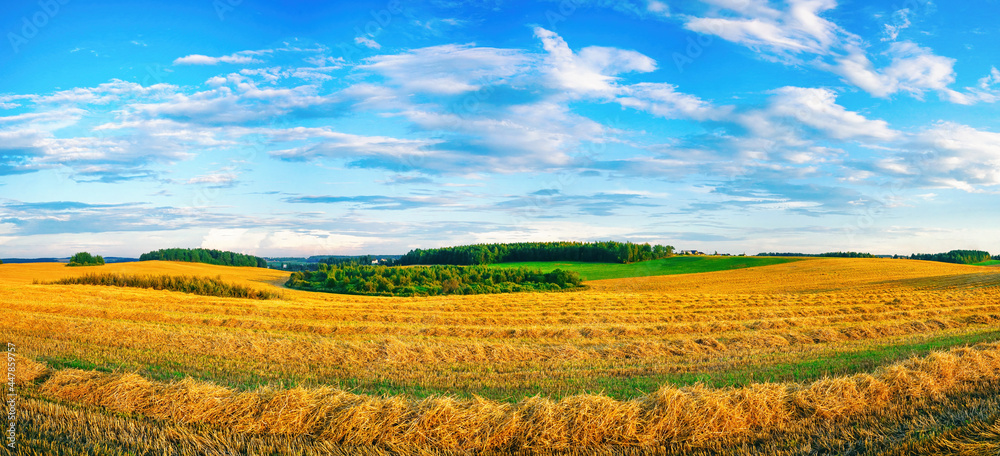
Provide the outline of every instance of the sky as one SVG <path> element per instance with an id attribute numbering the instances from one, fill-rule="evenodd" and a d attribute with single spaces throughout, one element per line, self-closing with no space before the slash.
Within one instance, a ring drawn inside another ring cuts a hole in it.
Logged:
<path id="1" fill-rule="evenodd" d="M 982 248 L 1000 254 L 998 198 L 1000 173 L 1000 2 L 787 0 L 483 1 L 268 2 L 263 0 L 129 1 L 42 0 L 6 2 L 0 17 L 0 257 L 64 257 L 83 250 L 99 255 L 132 257 L 159 248 L 204 247 L 269 256 L 400 254 L 412 249 L 487 242 L 612 240 L 655 243 L 719 253 L 862 251 L 886 255 Z"/>

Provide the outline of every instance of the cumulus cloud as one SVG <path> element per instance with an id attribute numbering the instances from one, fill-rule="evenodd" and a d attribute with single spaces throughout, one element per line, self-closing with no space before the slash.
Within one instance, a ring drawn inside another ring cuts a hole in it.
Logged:
<path id="1" fill-rule="evenodd" d="M 880 68 L 874 64 L 864 41 L 821 15 L 837 7 L 836 0 L 790 0 L 786 9 L 774 9 L 765 1 L 705 0 L 717 8 L 703 16 L 686 16 L 685 27 L 696 32 L 713 35 L 759 52 L 761 57 L 797 65 L 808 64 L 841 76 L 846 81 L 877 97 L 885 98 L 897 93 L 904 93 L 921 100 L 927 91 L 937 92 L 945 101 L 968 104 L 976 98 L 952 90 L 948 86 L 955 82 L 954 59 L 937 55 L 930 49 L 909 41 L 896 41 L 900 31 L 909 26 L 912 11 L 904 8 L 893 13 L 893 23 L 885 25 L 885 36 L 882 41 L 889 42 L 887 50 L 879 54 L 889 63 Z M 733 12 L 738 17 L 727 17 L 721 10 Z"/>
<path id="2" fill-rule="evenodd" d="M 898 137 L 899 133 L 889 128 L 888 123 L 882 120 L 870 120 L 855 112 L 850 111 L 836 103 L 836 94 L 829 89 L 817 88 L 784 87 L 771 92 L 775 95 L 770 99 L 771 106 L 769 110 L 770 114 L 777 116 L 791 117 L 806 125 L 821 131 L 832 138 L 842 140 L 859 138 L 889 141 Z"/>
<path id="3" fill-rule="evenodd" d="M 885 159 L 877 163 L 878 168 L 885 173 L 906 179 L 917 185 L 933 187 L 955 188 L 967 191 L 977 191 L 983 187 L 1000 185 L 1000 150 L 997 146 L 1000 142 L 1000 133 L 980 130 L 969 126 L 953 122 L 940 122 L 915 134 L 908 140 L 907 151 Z"/>
<path id="4" fill-rule="evenodd" d="M 935 55 L 931 50 L 908 41 L 893 42 L 885 54 L 891 60 L 889 65 L 881 70 L 875 69 L 871 61 L 862 52 L 855 52 L 843 58 L 838 59 L 838 64 L 829 68 L 849 82 L 878 97 L 886 97 L 898 92 L 905 92 L 919 99 L 928 91 L 936 91 L 949 101 L 958 102 L 949 86 L 955 81 L 954 67 L 955 59 Z"/>
<path id="5" fill-rule="evenodd" d="M 574 53 L 563 38 L 551 31 L 536 26 L 534 33 L 540 39 L 546 52 L 544 72 L 548 75 L 550 85 L 579 95 L 612 96 L 618 91 L 615 75 L 631 72 L 650 72 L 656 69 L 656 61 L 635 51 L 593 46 L 581 49 L 578 53 Z"/>

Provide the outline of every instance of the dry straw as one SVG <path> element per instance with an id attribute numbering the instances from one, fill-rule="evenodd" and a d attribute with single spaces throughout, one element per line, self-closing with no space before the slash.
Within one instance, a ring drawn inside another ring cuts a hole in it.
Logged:
<path id="1" fill-rule="evenodd" d="M 736 389 L 712 389 L 701 386 L 679 388 L 664 386 L 655 392 L 626 402 L 599 395 L 578 395 L 555 400 L 535 396 L 513 404 L 495 402 L 479 398 L 460 400 L 448 397 L 435 397 L 419 400 L 358 395 L 331 388 L 276 390 L 268 388 L 245 393 L 190 379 L 171 383 L 153 382 L 131 373 L 109 374 L 68 369 L 55 372 L 41 385 L 41 392 L 50 397 L 96 405 L 123 413 L 140 413 L 154 418 L 220 426 L 240 432 L 257 434 L 308 435 L 345 445 L 368 445 L 422 447 L 439 450 L 504 450 L 618 446 L 648 447 L 681 443 L 700 445 L 736 444 L 811 419 L 842 419 L 890 407 L 893 403 L 935 398 L 973 388 L 977 383 L 1000 378 L 1000 344 L 982 344 L 900 362 L 873 373 L 818 380 L 810 384 L 756 384 Z"/>

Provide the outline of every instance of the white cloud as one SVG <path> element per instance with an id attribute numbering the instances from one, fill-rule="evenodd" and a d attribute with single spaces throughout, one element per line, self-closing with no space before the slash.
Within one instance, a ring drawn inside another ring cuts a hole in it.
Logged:
<path id="1" fill-rule="evenodd" d="M 212 57 L 199 54 L 193 54 L 175 59 L 173 62 L 174 65 L 215 65 L 220 63 L 237 64 L 243 64 L 260 63 L 262 62 L 253 56 L 272 53 L 269 49 L 263 51 L 242 51 L 229 55 L 217 57 Z"/>
<path id="2" fill-rule="evenodd" d="M 261 243 L 268 235 L 266 232 L 252 231 L 250 229 L 242 228 L 227 229 L 221 228 L 213 228 L 204 236 L 200 245 L 201 249 L 202 248 L 253 254 L 260 247 Z"/>
<path id="3" fill-rule="evenodd" d="M 379 157 L 389 157 L 405 161 L 409 157 L 423 157 L 430 154 L 425 148 L 439 142 L 434 140 L 419 140 L 403 139 L 381 136 L 362 136 L 332 131 L 324 128 L 313 128 L 297 127 L 289 129 L 272 131 L 272 140 L 281 142 L 309 140 L 315 140 L 313 144 L 296 148 L 271 151 L 270 155 L 277 158 L 289 160 L 306 160 L 324 157 L 329 158 L 346 158 L 372 156 Z"/>
<path id="4" fill-rule="evenodd" d="M 905 92 L 917 98 L 921 98 L 927 90 L 937 91 L 944 98 L 950 101 L 960 102 L 947 87 L 955 81 L 953 67 L 956 60 L 936 55 L 930 50 L 908 41 L 893 42 L 885 53 L 891 60 L 890 64 L 882 70 L 876 70 L 870 60 L 862 53 L 858 51 L 839 59 L 837 65 L 826 66 L 832 71 L 842 76 L 847 81 L 878 97 L 886 97 L 898 92 Z"/>
<path id="5" fill-rule="evenodd" d="M 886 39 L 881 40 L 890 42 L 888 49 L 882 53 L 890 62 L 884 68 L 877 68 L 870 58 L 864 41 L 857 35 L 847 31 L 820 15 L 837 7 L 836 0 L 789 0 L 787 9 L 779 10 L 772 8 L 764 1 L 720 0 L 705 0 L 716 7 L 703 17 L 685 16 L 685 27 L 696 32 L 714 35 L 757 51 L 762 58 L 798 65 L 808 64 L 839 75 L 846 81 L 877 97 L 883 98 L 902 92 L 919 99 L 928 91 L 937 92 L 942 99 L 956 103 L 970 104 L 975 98 L 948 88 L 955 80 L 953 68 L 955 59 L 936 55 L 931 50 L 910 41 L 895 42 L 900 30 L 910 26 L 911 10 L 903 8 L 892 15 L 894 22 L 885 26 Z M 718 10 L 726 10 L 736 13 L 738 17 L 728 17 Z"/>
<path id="6" fill-rule="evenodd" d="M 888 123 L 882 120 L 870 120 L 855 112 L 849 111 L 836 103 L 836 94 L 828 89 L 816 88 L 785 87 L 771 91 L 774 95 L 770 100 L 770 115 L 791 117 L 806 125 L 822 131 L 830 137 L 841 140 L 862 138 L 889 141 L 898 137 L 899 133 L 889 128 Z"/>
<path id="7" fill-rule="evenodd" d="M 907 7 L 893 12 L 892 17 L 893 23 L 885 24 L 884 27 L 884 36 L 881 41 L 895 41 L 902 30 L 908 28 L 911 24 L 910 18 L 911 12 Z"/>
<path id="8" fill-rule="evenodd" d="M 693 95 L 677 92 L 674 85 L 663 83 L 639 83 L 623 87 L 619 90 L 622 95 L 615 100 L 623 106 L 645 111 L 658 116 L 670 119 L 679 118 L 705 120 L 712 119 L 719 120 L 731 111 L 731 107 L 716 108 L 709 103 Z"/>
<path id="9" fill-rule="evenodd" d="M 372 243 L 378 239 L 340 234 L 322 230 L 279 230 L 270 233 L 266 233 L 259 243 L 260 248 L 272 251 L 290 252 L 298 256 L 307 256 L 331 254 L 358 253 L 361 248 Z"/>
<path id="10" fill-rule="evenodd" d="M 877 167 L 888 174 L 905 178 L 920 186 L 954 188 L 971 192 L 980 191 L 982 187 L 1000 185 L 1000 150 L 997 146 L 1000 142 L 1000 133 L 979 130 L 968 126 L 952 122 L 940 122 L 911 136 L 904 152 L 877 162 Z"/>
<path id="11" fill-rule="evenodd" d="M 424 111 L 409 111 L 403 114 L 422 129 L 430 131 L 445 131 L 453 135 L 449 142 L 442 144 L 437 148 L 465 153 L 448 159 L 436 158 L 443 161 L 429 166 L 439 166 L 451 172 L 464 168 L 475 171 L 520 172 L 569 165 L 574 154 L 585 152 L 580 149 L 584 142 L 603 143 L 609 129 L 598 123 L 573 113 L 564 105 L 552 102 L 542 102 L 533 104 L 515 105 L 488 117 L 471 117 Z"/>
<path id="12" fill-rule="evenodd" d="M 828 54 L 844 33 L 837 25 L 818 15 L 836 7 L 836 2 L 832 0 L 790 0 L 788 10 L 780 12 L 769 7 L 763 2 L 740 2 L 729 0 L 721 1 L 717 0 L 710 2 L 718 6 L 738 13 L 744 16 L 739 18 L 717 17 L 688 17 L 684 27 L 699 33 L 716 35 L 726 40 L 752 48 L 761 48 L 780 57 L 789 58 L 801 53 Z"/>
<path id="13" fill-rule="evenodd" d="M 359 36 L 354 39 L 356 44 L 362 45 L 371 49 L 377 49 L 375 50 L 381 49 L 381 45 L 369 37 Z"/>
<path id="14" fill-rule="evenodd" d="M 391 84 L 407 91 L 437 94 L 458 94 L 477 90 L 484 85 L 498 83 L 524 71 L 530 60 L 519 50 L 478 47 L 468 45 L 444 45 L 418 49 L 400 54 L 378 56 L 367 59 L 366 63 L 357 68 L 363 70 L 370 70 L 387 78 Z"/>
<path id="15" fill-rule="evenodd" d="M 964 93 L 948 89 L 945 94 L 952 102 L 969 105 L 980 102 L 989 103 L 994 103 L 1000 100 L 1000 72 L 996 67 L 992 67 L 990 73 L 979 80 L 976 87 L 966 87 Z"/>
<path id="16" fill-rule="evenodd" d="M 665 17 L 670 17 L 670 11 L 669 7 L 665 2 L 658 0 L 649 0 L 647 4 L 647 10 L 655 14 Z"/>
<path id="17" fill-rule="evenodd" d="M 234 185 L 239 177 L 238 173 L 234 171 L 232 167 L 228 167 L 218 171 L 194 177 L 185 182 L 188 184 L 196 184 L 207 185 L 215 187 L 228 187 Z"/>
<path id="18" fill-rule="evenodd" d="M 656 70 L 656 61 L 635 51 L 595 46 L 583 48 L 578 53 L 574 53 L 560 36 L 551 31 L 536 26 L 534 33 L 540 39 L 546 52 L 544 71 L 547 75 L 551 86 L 580 95 L 612 97 L 618 90 L 615 75 L 630 72 L 650 72 Z"/>

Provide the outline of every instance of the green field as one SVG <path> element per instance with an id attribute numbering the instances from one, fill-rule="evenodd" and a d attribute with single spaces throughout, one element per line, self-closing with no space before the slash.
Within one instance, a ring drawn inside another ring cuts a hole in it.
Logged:
<path id="1" fill-rule="evenodd" d="M 978 263 L 973 264 L 975 265 L 980 266 L 1000 266 L 1000 260 L 990 260 L 982 262 Z"/>
<path id="2" fill-rule="evenodd" d="M 676 256 L 674 257 L 629 264 L 573 262 L 558 261 L 554 262 L 523 262 L 494 264 L 489 267 L 507 268 L 526 267 L 540 269 L 544 272 L 549 272 L 555 269 L 569 270 L 578 272 L 583 280 L 596 280 L 709 272 L 772 265 L 804 260 L 808 258 L 699 256 Z"/>

